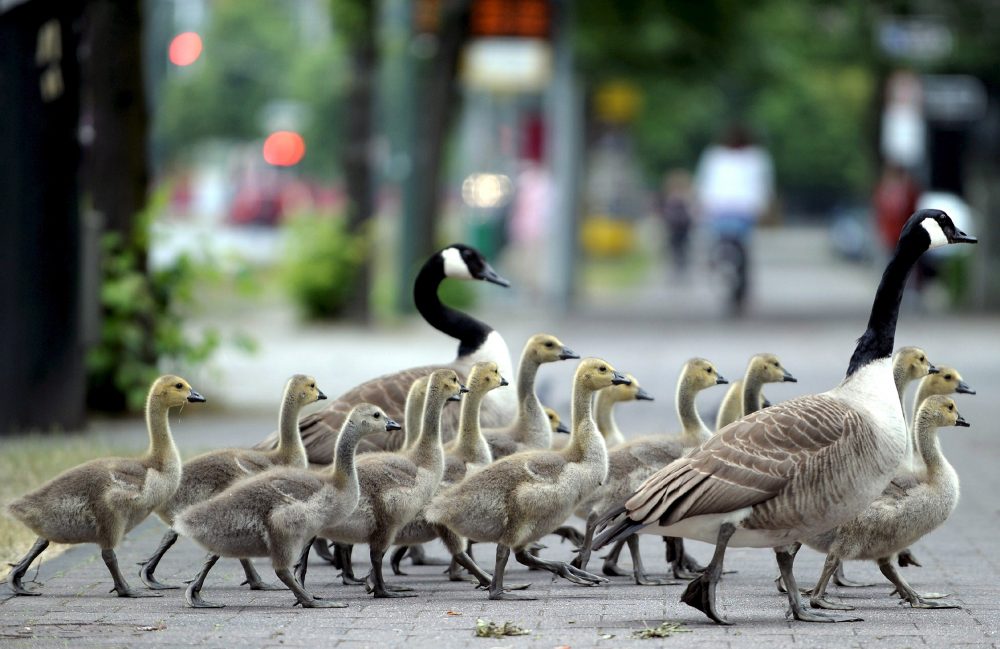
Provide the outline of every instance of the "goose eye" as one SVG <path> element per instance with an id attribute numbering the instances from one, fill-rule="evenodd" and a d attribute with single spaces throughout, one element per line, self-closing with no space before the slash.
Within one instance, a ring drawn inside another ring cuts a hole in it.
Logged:
<path id="1" fill-rule="evenodd" d="M 545 345 L 546 348 L 551 348 L 553 347 L 553 343 L 550 341 L 551 342 L 546 342 Z"/>
<path id="2" fill-rule="evenodd" d="M 315 383 L 313 383 L 308 386 L 312 389 L 315 389 Z"/>
<path id="3" fill-rule="evenodd" d="M 949 374 L 945 375 L 945 380 L 951 380 L 952 378 L 953 377 Z"/>
<path id="4" fill-rule="evenodd" d="M 603 366 L 599 368 L 599 371 L 603 373 L 607 371 L 607 368 Z"/>
<path id="5" fill-rule="evenodd" d="M 949 411 L 953 411 L 954 410 L 954 406 L 953 405 L 949 405 L 948 408 Z"/>
<path id="6" fill-rule="evenodd" d="M 175 388 L 178 389 L 183 389 L 183 384 L 179 382 L 175 384 Z"/>
<path id="7" fill-rule="evenodd" d="M 376 419 L 380 419 L 380 413 L 374 413 L 373 417 Z"/>
<path id="8" fill-rule="evenodd" d="M 925 360 L 926 359 L 922 356 L 917 359 L 921 362 L 924 362 Z"/>

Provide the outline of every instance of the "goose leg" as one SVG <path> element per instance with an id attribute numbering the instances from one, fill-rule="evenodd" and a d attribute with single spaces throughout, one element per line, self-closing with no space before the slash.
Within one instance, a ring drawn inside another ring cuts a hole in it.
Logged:
<path id="1" fill-rule="evenodd" d="M 297 600 L 295 605 L 300 605 L 304 608 L 346 608 L 348 604 L 322 599 L 314 596 L 304 589 L 304 587 L 298 583 L 291 571 L 287 568 L 278 569 L 274 570 L 277 576 L 294 594 Z M 311 546 L 307 545 L 307 549 Z"/>
<path id="2" fill-rule="evenodd" d="M 23 577 L 34 560 L 49 546 L 49 541 L 43 538 L 39 537 L 25 556 L 17 564 L 10 564 L 12 569 L 7 577 L 7 581 L 11 589 L 15 595 L 34 596 L 42 595 L 40 591 L 30 591 L 24 588 L 22 584 Z"/>
<path id="3" fill-rule="evenodd" d="M 850 588 L 859 588 L 876 586 L 878 584 L 859 582 L 846 578 L 842 561 L 833 574 L 833 583 L 839 587 Z"/>
<path id="4" fill-rule="evenodd" d="M 827 554 L 825 561 L 824 566 L 819 579 L 810 594 L 810 606 L 813 608 L 820 608 L 832 610 L 854 610 L 855 607 L 843 604 L 833 602 L 826 598 L 827 587 L 831 577 L 835 576 L 838 569 L 842 566 L 842 562 L 832 554 Z"/>
<path id="5" fill-rule="evenodd" d="M 309 552 L 311 548 L 316 540 L 316 536 L 308 542 L 307 542 L 300 554 L 297 562 L 295 565 L 295 575 L 299 584 L 304 587 L 308 564 Z"/>
<path id="6" fill-rule="evenodd" d="M 622 550 L 625 546 L 625 540 L 618 540 L 612 547 L 604 558 L 602 566 L 602 573 L 607 576 L 628 576 L 628 573 L 618 565 L 619 558 Z"/>
<path id="7" fill-rule="evenodd" d="M 116 555 L 112 548 L 107 548 L 101 550 L 101 555 L 113 579 L 114 586 L 110 592 L 116 592 L 119 597 L 127 597 L 131 598 L 146 597 L 159 597 L 163 594 L 155 592 L 136 591 L 131 588 L 126 581 L 119 568 Z"/>
<path id="8" fill-rule="evenodd" d="M 585 531 L 581 543 L 577 544 L 578 550 L 578 555 L 569 563 L 574 567 L 580 569 L 585 570 L 589 562 L 592 549 L 592 543 L 598 516 L 596 512 L 589 512 L 586 522 Z"/>
<path id="9" fill-rule="evenodd" d="M 562 525 L 554 530 L 552 533 L 569 542 L 578 548 L 583 544 L 585 536 L 578 531 L 575 527 L 568 525 Z"/>
<path id="10" fill-rule="evenodd" d="M 243 568 L 246 578 L 240 585 L 249 585 L 251 590 L 260 590 L 264 591 L 279 590 L 284 590 L 279 586 L 265 582 L 256 570 L 251 560 L 245 558 L 239 560 Z"/>
<path id="11" fill-rule="evenodd" d="M 681 597 L 681 602 L 700 610 L 716 623 L 727 625 L 731 623 L 716 611 L 716 593 L 717 585 L 721 577 L 725 553 L 729 540 L 735 531 L 735 526 L 729 522 L 720 526 L 713 558 L 704 571 L 689 583 Z"/>
<path id="12" fill-rule="evenodd" d="M 364 585 L 366 581 L 356 577 L 353 571 L 352 557 L 353 549 L 353 545 L 335 543 L 334 555 L 338 560 L 341 571 L 341 577 L 343 585 Z"/>
<path id="13" fill-rule="evenodd" d="M 526 601 L 535 600 L 536 598 L 532 596 L 512 593 L 505 590 L 503 583 L 504 579 L 504 574 L 511 550 L 510 547 L 497 543 L 495 567 L 492 579 L 488 587 L 488 598 L 491 600 L 519 600 Z"/>
<path id="14" fill-rule="evenodd" d="M 694 579 L 705 570 L 705 567 L 700 565 L 694 558 L 687 554 L 684 548 L 684 544 L 683 539 L 676 537 L 662 537 L 666 546 L 666 559 L 671 565 L 674 578 L 688 580 Z"/>
<path id="15" fill-rule="evenodd" d="M 577 568 L 565 562 L 545 560 L 533 555 L 523 548 L 515 551 L 516 560 L 526 566 L 548 571 L 572 582 L 582 585 L 590 586 L 609 582 L 606 578 L 598 576 Z"/>
<path id="16" fill-rule="evenodd" d="M 790 610 L 786 613 L 786 617 L 793 617 L 798 620 L 809 622 L 824 622 L 828 623 L 841 622 L 864 621 L 860 618 L 848 616 L 838 616 L 805 609 L 802 605 L 800 592 L 793 573 L 794 554 L 789 546 L 774 548 L 776 558 L 781 575 L 781 579 L 786 587 L 786 591 L 790 606 Z"/>
<path id="17" fill-rule="evenodd" d="M 675 585 L 679 583 L 674 581 L 649 578 L 644 569 L 640 553 L 638 535 L 632 533 L 626 540 L 632 558 L 634 582 L 638 585 L 650 586 L 661 585 Z"/>
<path id="18" fill-rule="evenodd" d="M 909 547 L 898 553 L 897 562 L 900 567 L 907 567 L 909 566 L 922 567 L 922 565 Z"/>
<path id="19" fill-rule="evenodd" d="M 912 608 L 962 608 L 958 605 L 931 601 L 933 599 L 916 592 L 902 577 L 892 562 L 890 558 L 883 558 L 878 560 L 878 565 L 880 570 L 887 579 L 894 584 L 903 601 L 908 602 Z"/>
<path id="20" fill-rule="evenodd" d="M 427 555 L 422 545 L 410 546 L 408 555 L 411 561 L 411 565 L 418 566 L 449 566 L 450 560 L 427 556 Z"/>
<path id="21" fill-rule="evenodd" d="M 154 574 L 159 562 L 167 551 L 177 542 L 178 534 L 170 528 L 164 535 L 160 543 L 152 555 L 147 559 L 139 563 L 140 568 L 139 573 L 140 580 L 149 588 L 154 590 L 177 589 L 181 587 L 176 585 L 165 584 L 156 580 Z"/>
<path id="22" fill-rule="evenodd" d="M 337 557 L 334 553 L 331 553 L 329 543 L 326 539 L 318 538 L 313 543 L 313 549 L 317 555 L 322 559 L 333 565 L 334 567 L 339 569 L 341 567 Z"/>
<path id="23" fill-rule="evenodd" d="M 779 575 L 774 581 L 777 591 L 783 594 L 787 593 L 783 578 Z M 801 543 L 796 542 L 786 547 L 788 553 L 792 556 L 793 560 L 797 553 L 801 548 Z M 809 594 L 812 592 L 805 589 L 800 589 L 800 594 Z"/>
<path id="24" fill-rule="evenodd" d="M 208 574 L 219 558 L 219 555 L 209 554 L 201 570 L 198 574 L 188 585 L 184 597 L 187 606 L 194 608 L 224 608 L 223 604 L 209 602 L 201 598 L 201 590 Z"/>
<path id="25" fill-rule="evenodd" d="M 391 588 L 386 585 L 384 581 L 382 567 L 383 558 L 385 553 L 385 548 L 377 545 L 370 545 L 371 570 L 366 580 L 366 590 L 377 598 L 417 597 L 417 594 L 412 592 L 404 592 L 404 588 L 400 587 Z"/>
<path id="26" fill-rule="evenodd" d="M 407 574 L 401 570 L 400 564 L 402 560 L 407 553 L 407 551 L 411 549 L 410 546 L 397 546 L 390 555 L 390 566 L 394 575 L 401 576 L 407 576 Z"/>

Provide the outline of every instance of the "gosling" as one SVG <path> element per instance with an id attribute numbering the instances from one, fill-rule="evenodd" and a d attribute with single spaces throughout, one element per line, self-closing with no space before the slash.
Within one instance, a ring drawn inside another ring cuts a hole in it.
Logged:
<path id="1" fill-rule="evenodd" d="M 755 355 L 751 358 L 743 379 L 732 382 L 723 400 L 716 419 L 716 430 L 720 430 L 734 421 L 761 409 L 766 401 L 762 393 L 764 383 L 797 382 L 797 379 L 786 370 L 777 356 L 773 354 L 764 353 Z"/>

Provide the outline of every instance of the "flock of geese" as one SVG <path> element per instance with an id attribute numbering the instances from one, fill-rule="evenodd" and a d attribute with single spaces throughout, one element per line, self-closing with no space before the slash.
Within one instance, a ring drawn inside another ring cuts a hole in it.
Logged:
<path id="1" fill-rule="evenodd" d="M 909 218 L 877 290 L 868 323 L 849 362 L 846 377 L 829 391 L 772 404 L 761 393 L 767 383 L 796 381 L 773 354 L 754 355 L 742 379 L 731 384 L 713 429 L 700 417 L 694 400 L 701 391 L 727 382 L 710 361 L 694 357 L 682 367 L 674 401 L 682 432 L 625 439 L 612 414 L 617 402 L 652 399 L 633 378 L 598 357 L 579 360 L 572 382 L 572 410 L 568 428 L 538 400 L 535 378 L 544 365 L 580 357 L 554 336 L 540 333 L 526 341 L 517 370 L 515 388 L 507 385 L 514 372 L 506 342 L 492 327 L 439 302 L 437 288 L 446 277 L 508 285 L 475 249 L 456 243 L 434 254 L 421 269 L 413 288 L 417 308 L 430 325 L 460 341 L 453 362 L 398 371 L 360 384 L 312 415 L 299 419 L 302 408 L 326 397 L 311 376 L 293 375 L 285 387 L 277 431 L 254 447 L 212 451 L 183 462 L 169 430 L 168 410 L 205 399 L 179 376 L 163 376 L 152 384 L 145 409 L 150 446 L 140 458 L 101 458 L 73 468 L 10 504 L 7 510 L 40 538 L 6 578 L 14 594 L 30 595 L 21 578 L 49 543 L 97 543 L 120 597 L 149 596 L 176 586 L 157 581 L 156 566 L 180 536 L 191 538 L 210 554 L 184 594 L 188 606 L 217 607 L 201 597 L 205 578 L 220 557 L 240 559 L 251 589 L 278 588 L 262 580 L 249 559 L 268 557 L 278 578 L 304 608 L 347 606 L 312 594 L 304 587 L 310 550 L 338 565 L 344 583 L 359 583 L 379 598 L 415 596 L 411 589 L 385 581 L 382 561 L 392 545 L 391 565 L 396 574 L 407 551 L 414 563 L 430 563 L 418 546 L 439 538 L 450 553 L 449 580 L 473 579 L 493 599 L 532 599 L 523 586 L 503 582 L 508 558 L 588 587 L 610 581 L 587 570 L 591 552 L 612 544 L 603 566 L 604 575 L 627 575 L 616 563 L 623 547 L 629 547 L 636 584 L 688 583 L 681 599 L 719 623 L 728 623 L 715 605 L 727 547 L 773 548 L 792 617 L 818 622 L 857 620 L 819 610 L 852 608 L 826 598 L 827 584 L 855 585 L 842 572 L 843 560 L 874 560 L 902 599 L 915 607 L 953 607 L 912 589 L 895 565 L 921 565 L 907 548 L 947 519 L 959 499 L 958 476 L 940 451 L 937 429 L 966 425 L 949 393 L 974 393 L 955 369 L 932 365 L 921 348 L 905 347 L 892 354 L 899 306 L 908 273 L 923 251 L 946 244 L 977 241 L 959 230 L 945 212 L 923 209 Z M 153 512 L 170 528 L 152 555 L 141 564 L 140 578 L 148 589 L 132 589 L 120 571 L 114 550 L 124 535 Z M 637 538 L 640 533 L 663 536 L 672 579 L 652 579 L 644 571 Z M 827 555 L 821 576 L 812 591 L 799 590 L 791 567 L 801 543 Z M 541 558 L 538 539 L 558 532 L 580 545 L 576 559 L 569 563 Z M 364 580 L 354 577 L 350 552 L 355 544 L 368 544 L 372 569 Z M 703 567 L 684 551 L 683 538 L 715 544 L 712 562 Z M 473 559 L 473 543 L 497 544 L 492 574 Z M 908 383 L 920 381 L 909 428 L 901 401 Z M 587 520 L 583 534 L 565 524 L 575 514 Z"/>

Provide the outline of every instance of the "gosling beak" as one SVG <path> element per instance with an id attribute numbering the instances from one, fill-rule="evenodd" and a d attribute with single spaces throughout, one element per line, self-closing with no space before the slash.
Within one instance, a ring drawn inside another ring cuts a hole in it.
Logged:
<path id="1" fill-rule="evenodd" d="M 635 396 L 635 400 L 645 400 L 652 401 L 654 400 L 653 396 L 640 387 L 637 392 Z"/>
<path id="2" fill-rule="evenodd" d="M 578 359 L 581 357 L 578 354 L 569 348 L 564 346 L 559 356 L 559 360 Z"/>
<path id="3" fill-rule="evenodd" d="M 929 362 L 928 367 L 928 375 L 932 374 L 936 374 L 939 373 L 939 369 L 935 366 Z"/>
<path id="4" fill-rule="evenodd" d="M 975 395 L 976 391 L 969 386 L 964 380 L 960 380 L 956 389 L 956 393 Z"/>
<path id="5" fill-rule="evenodd" d="M 502 277 L 490 266 L 487 263 L 484 268 L 480 273 L 477 279 L 496 284 L 503 287 L 509 287 L 510 283 L 508 280 Z"/>
<path id="6" fill-rule="evenodd" d="M 206 398 L 193 389 L 191 389 L 187 399 L 188 402 L 206 402 Z"/>
<path id="7" fill-rule="evenodd" d="M 401 430 L 401 425 L 392 419 L 387 417 L 386 421 L 385 426 L 386 431 Z"/>
<path id="8" fill-rule="evenodd" d="M 767 408 L 773 406 L 772 402 L 770 402 L 770 400 L 765 397 L 762 400 L 762 408 Z"/>
<path id="9" fill-rule="evenodd" d="M 955 425 L 961 427 L 970 427 L 970 423 L 966 420 L 959 414 L 956 422 Z"/>
<path id="10" fill-rule="evenodd" d="M 729 383 L 727 379 L 726 379 L 721 375 L 717 375 L 716 383 L 717 385 L 722 384 L 727 384 Z"/>
<path id="11" fill-rule="evenodd" d="M 509 382 L 505 378 L 501 376 L 500 388 L 501 387 L 508 386 L 509 384 Z"/>
<path id="12" fill-rule="evenodd" d="M 969 243 L 974 244 L 978 242 L 978 240 L 975 236 L 968 235 L 956 227 L 954 231 L 948 238 L 949 243 Z"/>
<path id="13" fill-rule="evenodd" d="M 451 396 L 446 399 L 446 402 L 457 402 L 461 401 L 461 393 L 459 393 Z"/>
<path id="14" fill-rule="evenodd" d="M 464 394 L 469 392 L 469 389 L 464 385 L 460 385 L 460 394 Z"/>
<path id="15" fill-rule="evenodd" d="M 317 390 L 317 400 L 325 400 L 328 398 L 327 397 L 321 390 Z"/>
<path id="16" fill-rule="evenodd" d="M 796 383 L 798 380 L 785 369 L 783 369 L 783 375 L 782 382 L 789 382 Z"/>
<path id="17" fill-rule="evenodd" d="M 631 385 L 632 381 L 627 377 L 623 374 L 617 371 L 612 371 L 612 385 Z"/>
<path id="18" fill-rule="evenodd" d="M 564 423 L 560 422 L 556 427 L 555 432 L 565 434 L 570 434 L 570 431 Z"/>

